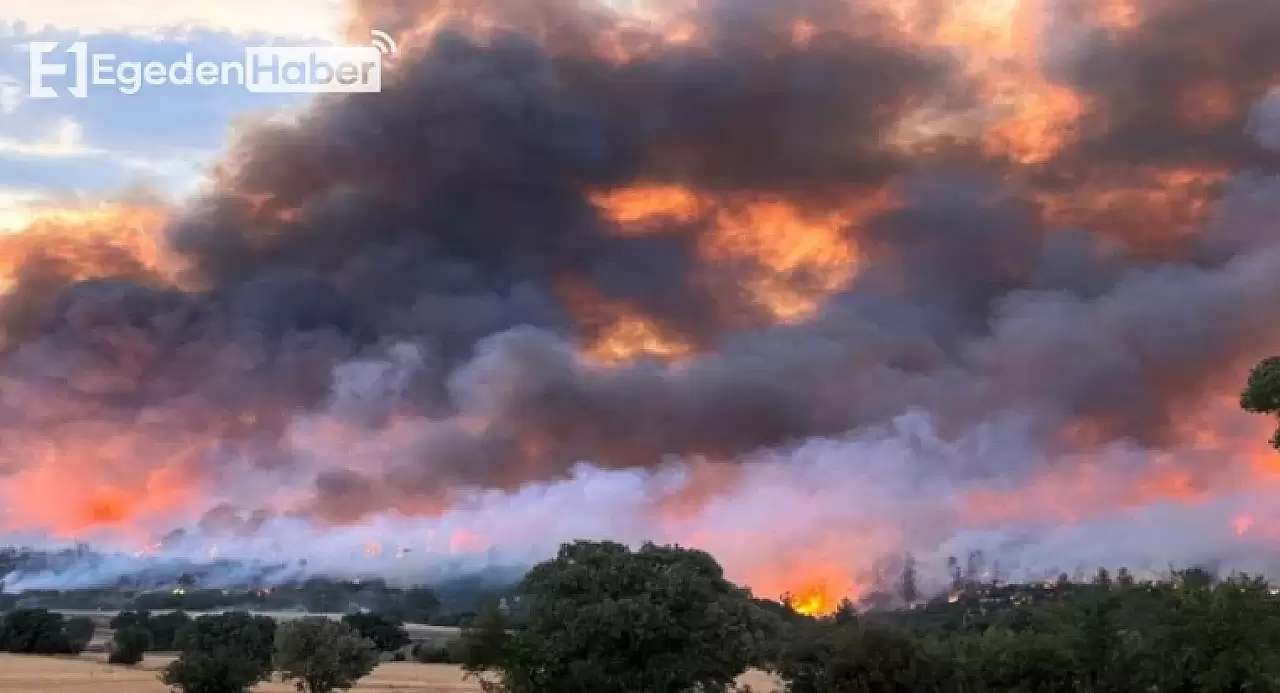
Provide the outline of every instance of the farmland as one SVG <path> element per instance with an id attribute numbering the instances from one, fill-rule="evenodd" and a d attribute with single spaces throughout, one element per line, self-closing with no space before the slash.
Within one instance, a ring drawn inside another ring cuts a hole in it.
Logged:
<path id="1" fill-rule="evenodd" d="M 441 642 L 457 637 L 461 632 L 460 628 L 452 627 L 405 623 L 404 628 L 414 642 L 429 641 Z M 110 638 L 111 632 L 108 626 L 110 622 L 119 612 L 115 611 L 75 610 L 60 609 L 55 611 L 68 618 L 87 617 L 94 621 L 98 627 L 97 640 L 106 640 Z M 310 616 L 320 616 L 334 620 L 340 620 L 343 615 L 336 613 L 312 613 L 297 611 L 253 611 L 252 614 L 266 616 L 278 622 L 282 622 Z M 186 611 L 193 619 L 203 615 L 221 613 L 223 611 Z M 149 613 L 155 616 L 171 613 L 173 610 L 154 610 Z"/>
<path id="2" fill-rule="evenodd" d="M 0 693 L 166 693 L 167 689 L 157 681 L 157 672 L 173 658 L 162 655 L 149 656 L 138 668 L 108 666 L 101 654 L 87 654 L 80 657 L 41 657 L 0 655 Z M 479 686 L 462 680 L 461 672 L 457 666 L 408 663 L 387 663 L 379 666 L 372 675 L 362 681 L 353 691 L 364 693 L 474 693 L 480 691 Z M 768 676 L 754 672 L 743 678 L 758 691 L 776 690 Z M 263 693 L 295 693 L 292 685 L 273 682 L 254 689 Z"/>

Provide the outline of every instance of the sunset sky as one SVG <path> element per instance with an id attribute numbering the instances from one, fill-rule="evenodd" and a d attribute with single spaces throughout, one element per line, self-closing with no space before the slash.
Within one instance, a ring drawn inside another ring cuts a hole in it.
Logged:
<path id="1" fill-rule="evenodd" d="M 177 60 L 189 51 L 197 61 L 238 59 L 244 46 L 276 42 L 338 42 L 343 17 L 342 0 L 142 0 L 122 4 L 80 0 L 0 0 L 0 163 L 0 230 L 21 227 L 34 209 L 122 195 L 135 188 L 177 196 L 199 182 L 202 170 L 224 146 L 238 119 L 268 114 L 304 101 L 302 96 L 251 94 L 237 87 L 153 86 L 133 95 L 120 94 L 108 86 L 92 89 L 88 98 L 28 99 L 29 63 L 26 47 L 31 40 L 73 41 L 78 35 L 89 44 L 90 52 L 114 52 L 121 61 Z"/>

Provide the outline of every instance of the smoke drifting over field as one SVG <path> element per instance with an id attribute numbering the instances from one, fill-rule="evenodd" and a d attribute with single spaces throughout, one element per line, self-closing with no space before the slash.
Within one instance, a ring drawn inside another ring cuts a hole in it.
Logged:
<path id="1" fill-rule="evenodd" d="M 84 538 L 147 554 L 309 557 L 312 570 L 409 574 L 445 564 L 534 561 L 568 538 L 656 539 L 704 546 L 765 597 L 788 590 L 826 601 L 864 590 L 880 557 L 911 550 L 929 567 L 979 548 L 1015 577 L 1122 564 L 1138 569 L 1212 560 L 1234 568 L 1280 568 L 1280 462 L 1264 448 L 1269 425 L 1236 411 L 1236 394 L 1251 363 L 1280 349 L 1280 178 L 1280 110 L 1270 88 L 1280 85 L 1280 4 L 1243 0 L 801 0 L 724 0 L 618 9 L 554 0 L 362 1 L 354 6 L 352 36 L 391 29 L 402 49 L 382 94 L 323 99 L 295 119 L 259 124 L 233 143 L 208 190 L 179 210 L 115 207 L 54 217 L 0 241 L 0 275 L 9 281 L 0 308 L 0 526 L 17 537 Z"/>

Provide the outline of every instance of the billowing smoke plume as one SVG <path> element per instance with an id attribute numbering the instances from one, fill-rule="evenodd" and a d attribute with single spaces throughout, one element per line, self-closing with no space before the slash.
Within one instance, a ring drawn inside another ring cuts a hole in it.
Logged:
<path id="1" fill-rule="evenodd" d="M 624 9 L 556 0 L 364 1 L 356 5 L 352 35 L 393 29 L 402 50 L 381 94 L 322 99 L 305 112 L 244 131 L 201 196 L 169 215 L 162 244 L 138 241 L 136 217 L 54 222 L 0 242 L 10 275 L 0 322 L 0 526 L 21 537 L 89 538 L 159 555 L 307 556 L 314 571 L 426 571 L 446 560 L 509 563 L 536 560 L 562 539 L 593 537 L 678 541 L 707 547 L 761 594 L 818 590 L 827 598 L 864 589 L 879 558 L 908 550 L 929 561 L 981 548 L 1014 577 L 1124 563 L 1138 569 L 1210 560 L 1248 568 L 1274 566 L 1280 467 L 1264 453 L 1266 424 L 1235 411 L 1235 394 L 1251 361 L 1280 349 L 1280 252 L 1276 85 L 1280 83 L 1280 4 L 1250 0 L 1026 0 L 1011 13 L 974 0 L 728 0 Z"/>

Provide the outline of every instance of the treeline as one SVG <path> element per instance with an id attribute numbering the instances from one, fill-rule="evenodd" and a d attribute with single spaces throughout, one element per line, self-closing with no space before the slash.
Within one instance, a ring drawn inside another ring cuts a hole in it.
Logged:
<path id="1" fill-rule="evenodd" d="M 91 619 L 81 617 L 68 619 L 61 615 L 42 610 L 19 610 L 5 613 L 0 622 L 0 651 L 23 654 L 54 655 L 78 654 L 84 651 L 92 640 L 96 627 Z"/>
<path id="2" fill-rule="evenodd" d="M 403 652 L 411 640 L 401 623 L 387 616 L 366 613 L 350 614 L 337 622 L 325 617 L 305 617 L 278 623 L 269 617 L 239 611 L 191 618 L 182 611 L 153 616 L 146 612 L 123 612 L 112 620 L 113 637 L 108 647 L 110 664 L 129 666 L 138 665 L 150 651 L 177 651 L 178 657 L 161 671 L 160 680 L 170 687 L 190 693 L 241 693 L 277 674 L 284 680 L 295 680 L 302 690 L 319 693 L 346 689 L 371 672 L 383 655 Z M 87 618 L 65 619 L 61 615 L 40 609 L 24 609 L 7 612 L 0 622 L 0 651 L 33 655 L 74 655 L 83 652 L 95 634 L 95 624 Z"/>
<path id="3" fill-rule="evenodd" d="M 775 672 L 789 693 L 1232 693 L 1280 691 L 1280 598 L 1264 579 L 1240 574 L 1221 579 L 1203 570 L 1176 571 L 1163 580 L 1142 582 L 1123 570 L 1035 585 L 1005 585 L 979 579 L 982 571 L 956 570 L 949 593 L 921 602 L 909 559 L 902 564 L 895 589 L 869 601 L 900 600 L 909 607 L 867 611 L 847 601 L 831 615 L 814 618 L 797 613 L 786 601 L 761 600 L 726 579 L 720 565 L 706 552 L 648 544 L 636 550 L 610 542 L 580 542 L 563 546 L 556 557 L 534 567 L 518 587 L 518 597 L 485 609 L 455 643 L 421 644 L 412 651 L 416 660 L 456 662 L 491 693 L 590 691 L 601 693 L 706 693 L 732 691 L 743 673 L 752 668 Z M 276 672 L 317 693 L 346 687 L 371 671 L 378 658 L 405 659 L 410 641 L 401 623 L 388 614 L 348 614 L 341 623 L 314 617 L 281 622 L 242 612 L 191 619 L 182 614 L 119 614 L 110 659 L 124 665 L 139 662 L 148 650 L 172 648 L 181 654 L 162 674 L 165 684 L 186 692 L 241 693 Z M 13 652 L 64 654 L 90 638 L 53 613 L 26 610 L 7 613 L 0 630 L 0 645 Z"/>
<path id="4" fill-rule="evenodd" d="M 373 671 L 379 660 L 378 644 L 345 621 L 339 622 L 323 617 L 307 617 L 279 623 L 268 617 L 241 612 L 203 616 L 185 623 L 178 630 L 173 644 L 179 656 L 160 671 L 159 680 L 170 688 L 189 693 L 243 693 L 277 675 L 283 681 L 295 681 L 300 692 L 325 693 L 336 690 L 346 690 Z M 153 643 L 153 635 L 143 621 L 122 626 L 116 633 L 111 648 L 110 662 L 122 665 L 135 665 L 143 660 L 146 651 Z"/>
<path id="5" fill-rule="evenodd" d="M 394 587 L 379 579 L 356 581 L 316 578 L 272 588 L 237 590 L 200 588 L 195 577 L 184 576 L 163 590 L 136 591 L 116 589 L 52 590 L 32 590 L 17 594 L 0 594 L 0 610 L 19 609 L 141 611 L 204 611 L 227 610 L 263 611 L 307 611 L 315 613 L 344 613 L 370 611 L 387 614 L 406 622 L 442 626 L 461 626 L 469 622 L 483 606 L 514 595 L 514 583 L 492 584 L 480 578 L 458 578 L 436 586 Z"/>
<path id="6" fill-rule="evenodd" d="M 1201 570 L 1181 571 L 1159 582 L 1139 583 L 1129 579 L 1112 580 L 1104 570 L 1089 584 L 1063 581 L 1033 590 L 1040 599 L 1004 599 L 1003 590 L 982 590 L 911 612 L 859 615 L 846 608 L 823 620 L 792 623 L 791 631 L 773 657 L 772 667 L 795 693 L 831 691 L 893 691 L 927 693 L 1037 692 L 1042 693 L 1129 693 L 1133 691 L 1217 693 L 1280 690 L 1280 601 L 1264 579 L 1241 574 L 1219 581 Z"/>
<path id="7" fill-rule="evenodd" d="M 956 571 L 952 591 L 930 602 L 894 610 L 861 612 L 847 601 L 833 615 L 809 619 L 781 603 L 757 599 L 726 580 L 714 558 L 695 550 L 647 545 L 636 552 L 616 544 L 583 542 L 563 547 L 557 557 L 533 569 L 522 585 L 520 608 L 504 619 L 491 614 L 466 633 L 465 669 L 489 681 L 489 690 L 510 693 L 589 690 L 603 693 L 725 691 L 750 667 L 773 671 L 791 693 L 1236 693 L 1280 690 L 1280 598 L 1263 578 L 1237 575 L 1221 580 L 1202 570 L 1177 571 L 1162 581 L 1138 582 L 1126 571 L 1100 571 L 1091 580 L 1022 585 L 983 583 Z M 909 579 L 901 587 L 913 592 Z"/>

